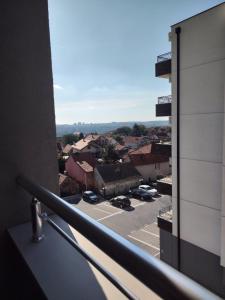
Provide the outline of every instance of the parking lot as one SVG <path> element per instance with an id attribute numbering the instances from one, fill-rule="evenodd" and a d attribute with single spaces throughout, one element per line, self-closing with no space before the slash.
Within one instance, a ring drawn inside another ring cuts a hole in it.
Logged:
<path id="1" fill-rule="evenodd" d="M 131 199 L 131 207 L 128 209 L 122 209 L 111 205 L 107 200 L 101 199 L 100 203 L 92 204 L 83 201 L 79 195 L 73 199 L 75 204 L 72 204 L 96 220 L 107 226 L 151 254 L 159 258 L 160 253 L 159 234 L 159 230 L 157 226 L 157 221 L 158 211 L 163 207 L 169 206 L 171 201 L 170 196 L 164 195 L 160 195 L 159 197 L 155 198 L 151 201 L 147 202 L 132 198 Z"/>

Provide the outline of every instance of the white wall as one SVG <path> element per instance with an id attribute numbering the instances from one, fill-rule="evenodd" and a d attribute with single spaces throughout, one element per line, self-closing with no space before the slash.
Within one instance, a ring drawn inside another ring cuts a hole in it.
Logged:
<path id="1" fill-rule="evenodd" d="M 153 181 L 154 180 L 158 177 L 156 176 L 159 175 L 165 176 L 170 174 L 170 172 L 169 161 L 167 162 L 159 163 L 159 169 L 157 169 L 155 168 L 155 164 L 151 164 L 147 165 L 136 166 L 136 168 L 143 178 L 145 182 L 148 182 L 150 177 Z"/>
<path id="2" fill-rule="evenodd" d="M 224 211 L 220 212 L 225 200 L 223 185 L 225 178 L 223 174 L 224 157 L 225 157 L 223 145 L 224 137 L 224 95 L 225 73 L 225 5 L 221 5 L 213 9 L 189 19 L 172 27 L 172 95 L 173 99 L 172 106 L 172 123 L 173 199 L 174 210 L 173 235 L 177 235 L 176 208 L 176 123 L 176 41 L 175 27 L 181 26 L 180 45 L 181 50 L 180 61 L 181 66 L 180 73 L 180 186 L 181 208 L 181 238 L 188 241 L 213 253 L 221 256 L 221 261 L 225 267 L 225 241 L 223 237 L 225 233 Z"/>

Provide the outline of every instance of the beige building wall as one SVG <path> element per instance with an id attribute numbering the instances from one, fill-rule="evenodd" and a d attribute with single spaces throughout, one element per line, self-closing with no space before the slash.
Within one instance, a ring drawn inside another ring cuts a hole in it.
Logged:
<path id="1" fill-rule="evenodd" d="M 167 162 L 160 163 L 145 165 L 137 166 L 135 167 L 141 175 L 146 183 L 147 182 L 148 182 L 150 177 L 151 180 L 155 180 L 156 179 L 158 175 L 166 176 L 170 174 L 171 173 L 171 169 L 169 165 L 169 161 Z"/>
<path id="2" fill-rule="evenodd" d="M 210 10 L 172 26 L 171 40 L 172 44 L 172 142 L 173 206 L 174 210 L 173 221 L 173 234 L 177 235 L 176 209 L 177 201 L 176 150 L 177 125 L 176 120 L 176 74 L 176 39 L 175 28 L 181 26 L 180 45 L 180 192 L 181 238 L 189 242 L 221 257 L 221 264 L 225 266 L 225 177 L 224 114 L 225 57 L 225 3 Z"/>

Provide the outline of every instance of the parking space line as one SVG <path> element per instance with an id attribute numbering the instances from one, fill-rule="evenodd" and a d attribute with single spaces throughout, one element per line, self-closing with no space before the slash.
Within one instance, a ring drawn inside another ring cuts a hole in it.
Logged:
<path id="1" fill-rule="evenodd" d="M 135 205 L 132 205 L 132 207 L 137 207 L 145 204 L 145 202 L 140 203 Z"/>
<path id="2" fill-rule="evenodd" d="M 135 240 L 148 246 L 154 249 L 159 251 L 160 249 L 157 247 L 153 246 L 153 245 L 146 242 L 142 240 L 138 239 L 137 238 L 130 235 L 127 236 L 130 237 L 130 238 Z"/>
<path id="3" fill-rule="evenodd" d="M 156 237 L 159 238 L 159 235 L 156 234 L 148 231 L 144 229 L 141 229 L 141 231 Z"/>
<path id="4" fill-rule="evenodd" d="M 118 211 L 114 213 L 113 213 L 110 215 L 97 219 L 97 221 L 101 221 L 111 217 L 118 214 L 121 214 L 125 211 L 121 210 L 119 211 Z"/>
<path id="5" fill-rule="evenodd" d="M 154 257 L 158 256 L 160 253 L 161 252 L 159 252 L 155 254 Z"/>
<path id="6" fill-rule="evenodd" d="M 109 212 L 97 207 L 94 207 L 94 209 L 108 214 L 109 214 L 110 216 L 111 212 Z"/>
<path id="7" fill-rule="evenodd" d="M 118 212 L 120 209 L 112 205 L 111 205 L 104 203 L 103 204 L 103 205 L 108 207 L 116 209 Z"/>

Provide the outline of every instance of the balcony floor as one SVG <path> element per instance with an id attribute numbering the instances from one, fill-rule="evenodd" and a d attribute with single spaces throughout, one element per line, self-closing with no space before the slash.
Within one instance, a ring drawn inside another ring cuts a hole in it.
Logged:
<path id="1" fill-rule="evenodd" d="M 66 241 L 48 224 L 44 224 L 44 230 L 45 236 L 44 240 L 39 243 L 31 243 L 31 223 L 26 223 L 9 229 L 9 234 L 14 244 L 28 267 L 31 271 L 37 283 L 43 292 L 47 299 L 77 299 L 126 299 L 101 273 L 92 266 Z M 75 237 L 78 243 L 83 247 L 101 263 L 107 269 L 115 276 L 141 299 L 159 299 L 156 295 L 147 289 L 144 285 L 139 282 L 132 276 L 96 247 L 88 241 L 74 229 L 71 231 L 69 227 L 63 220 L 56 216 L 51 218 L 72 237 Z"/>

